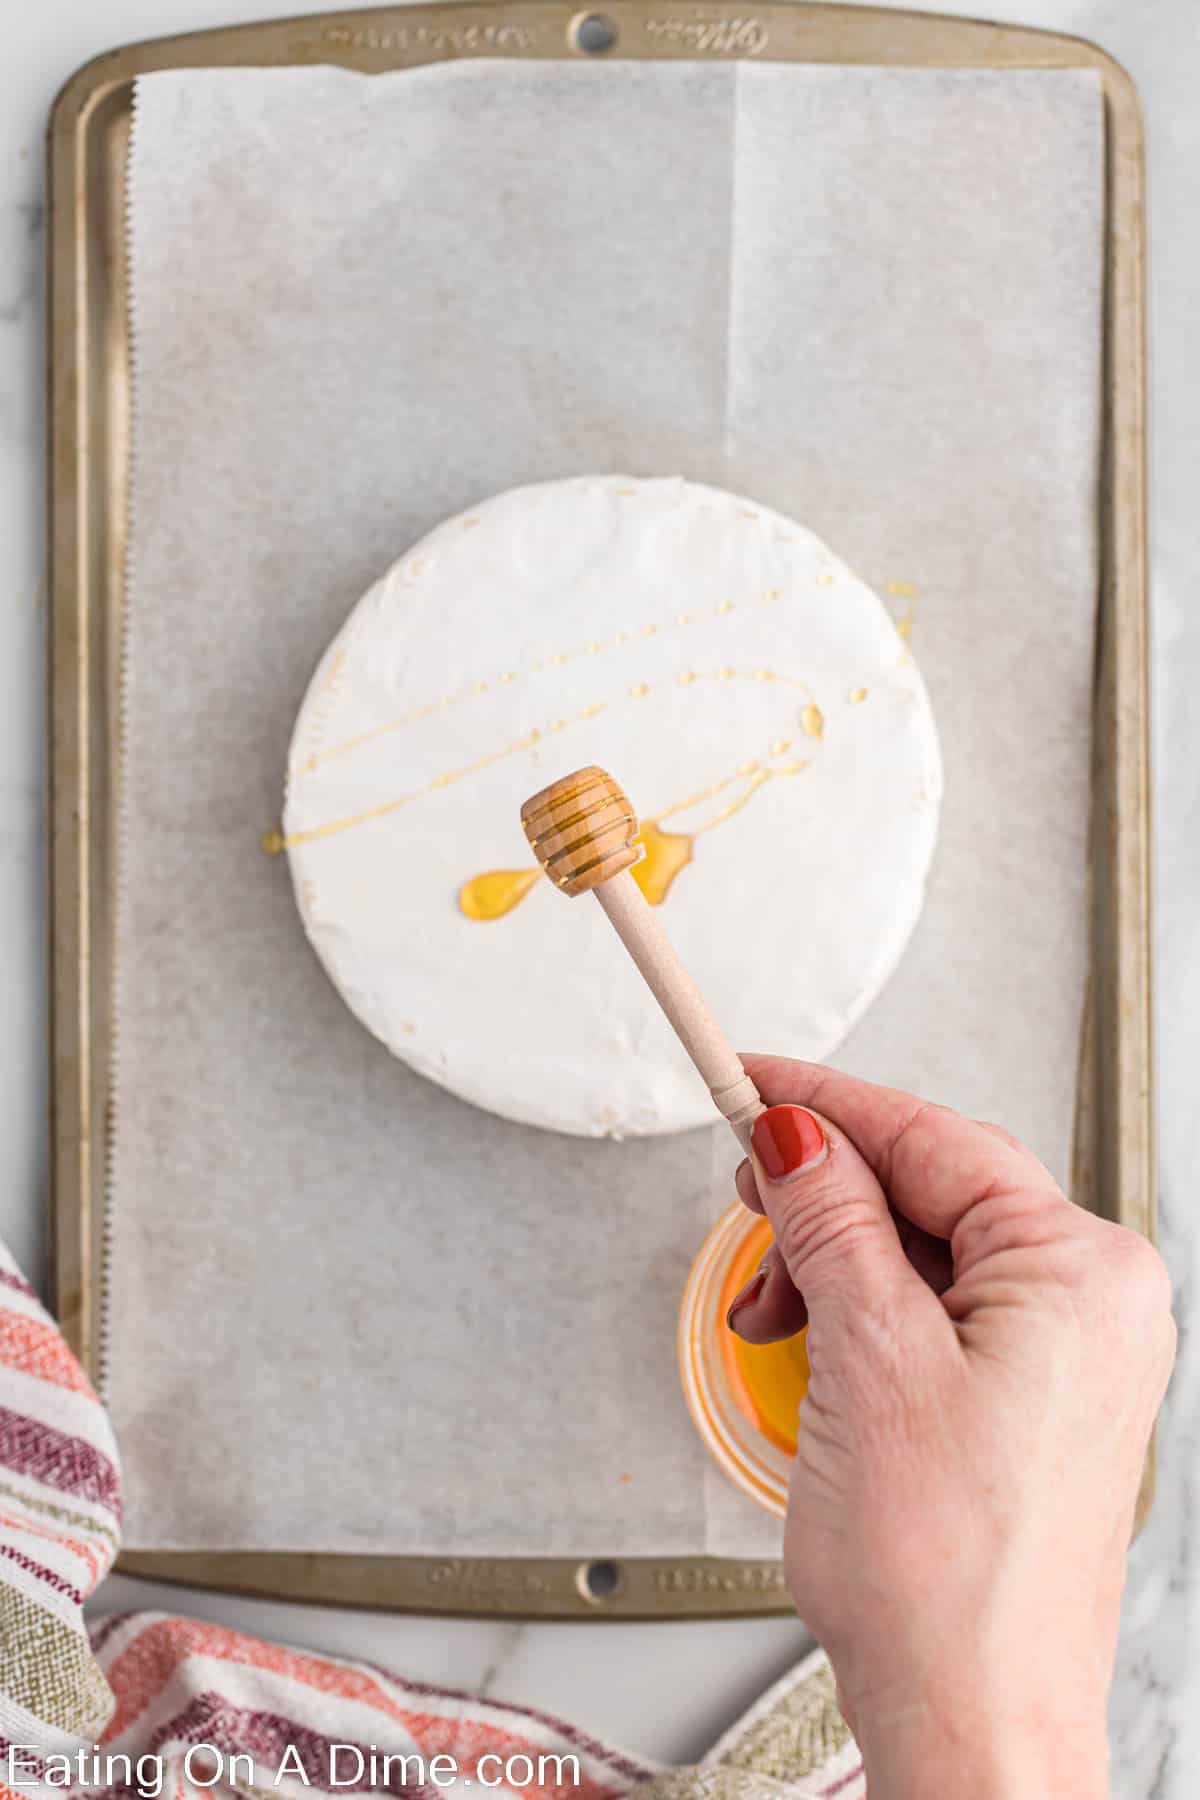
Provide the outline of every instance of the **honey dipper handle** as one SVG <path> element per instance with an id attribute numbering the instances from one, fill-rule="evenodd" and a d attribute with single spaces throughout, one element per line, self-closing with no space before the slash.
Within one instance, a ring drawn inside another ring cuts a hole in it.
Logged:
<path id="1" fill-rule="evenodd" d="M 743 1149 L 749 1151 L 750 1128 L 765 1106 L 740 1061 L 717 1024 L 695 984 L 662 929 L 632 875 L 626 869 L 592 889 L 709 1089 L 718 1109 L 728 1121 Z"/>

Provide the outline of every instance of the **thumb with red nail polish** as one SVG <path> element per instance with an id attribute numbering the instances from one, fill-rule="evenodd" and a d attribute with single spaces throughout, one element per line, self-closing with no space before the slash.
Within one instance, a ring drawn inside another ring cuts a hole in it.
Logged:
<path id="1" fill-rule="evenodd" d="M 895 1301 L 899 1294 L 916 1286 L 913 1271 L 905 1258 L 879 1180 L 851 1143 L 807 1107 L 787 1103 L 768 1108 L 754 1123 L 751 1136 L 751 1158 L 757 1190 L 791 1280 L 806 1300 L 811 1320 L 822 1310 L 844 1313 Z"/>
<path id="2" fill-rule="evenodd" d="M 814 1114 L 801 1106 L 781 1105 L 769 1109 L 757 1120 L 752 1132 L 753 1150 L 767 1180 L 779 1180 L 810 1171 L 819 1165 L 828 1154 L 828 1146 L 822 1126 Z"/>

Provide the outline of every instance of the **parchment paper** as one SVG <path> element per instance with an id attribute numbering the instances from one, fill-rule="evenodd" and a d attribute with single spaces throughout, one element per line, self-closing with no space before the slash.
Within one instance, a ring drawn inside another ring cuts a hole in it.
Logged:
<path id="1" fill-rule="evenodd" d="M 809 523 L 872 582 L 918 588 L 913 644 L 931 688 L 946 754 L 947 800 L 928 908 L 899 974 L 837 1059 L 845 1066 L 1007 1123 L 1065 1175 L 1084 974 L 1088 719 L 1095 589 L 1103 158 L 1101 92 L 1092 74 L 472 61 L 372 79 L 323 69 L 152 74 L 138 83 L 130 194 L 135 401 L 107 1393 L 125 1460 L 131 1546 L 483 1553 L 773 1553 L 778 1531 L 709 1466 L 679 1397 L 673 1341 L 678 1297 L 704 1230 L 731 1197 L 732 1148 L 720 1130 L 624 1145 L 576 1141 L 496 1122 L 409 1074 L 352 1020 L 304 943 L 284 865 L 259 854 L 258 834 L 277 818 L 288 735 L 313 663 L 365 585 L 437 518 L 514 483 L 590 470 L 683 474 L 749 494 Z"/>

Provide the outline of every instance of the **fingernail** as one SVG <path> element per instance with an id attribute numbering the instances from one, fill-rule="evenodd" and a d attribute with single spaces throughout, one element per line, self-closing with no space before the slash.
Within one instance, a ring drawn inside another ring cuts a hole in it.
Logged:
<path id="1" fill-rule="evenodd" d="M 734 1298 L 729 1307 L 726 1316 L 726 1323 L 729 1328 L 736 1329 L 734 1322 L 734 1315 L 755 1300 L 763 1290 L 769 1270 L 764 1265 L 750 1278 Z"/>
<path id="2" fill-rule="evenodd" d="M 780 1105 L 769 1109 L 757 1118 L 751 1130 L 752 1148 L 768 1180 L 777 1181 L 795 1176 L 817 1166 L 827 1155 L 828 1146 L 819 1122 L 807 1109 L 794 1105 Z"/>

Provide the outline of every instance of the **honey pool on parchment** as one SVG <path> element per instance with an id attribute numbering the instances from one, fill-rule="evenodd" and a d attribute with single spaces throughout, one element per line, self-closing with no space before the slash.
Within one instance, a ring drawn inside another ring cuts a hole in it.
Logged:
<path id="1" fill-rule="evenodd" d="M 752 1426 L 789 1457 L 796 1453 L 801 1403 L 807 1391 L 810 1373 L 807 1351 L 807 1328 L 793 1338 L 766 1345 L 749 1345 L 726 1326 L 725 1319 L 732 1300 L 759 1267 L 774 1238 L 768 1220 L 760 1219 L 748 1232 L 730 1262 L 720 1293 L 717 1312 L 718 1353 L 737 1407 Z"/>
<path id="2" fill-rule="evenodd" d="M 895 628 L 906 647 L 910 644 L 916 617 L 916 610 L 919 591 L 915 583 L 909 581 L 891 580 L 886 583 L 886 591 L 889 596 L 907 600 L 909 604 L 905 612 L 894 620 Z"/>

